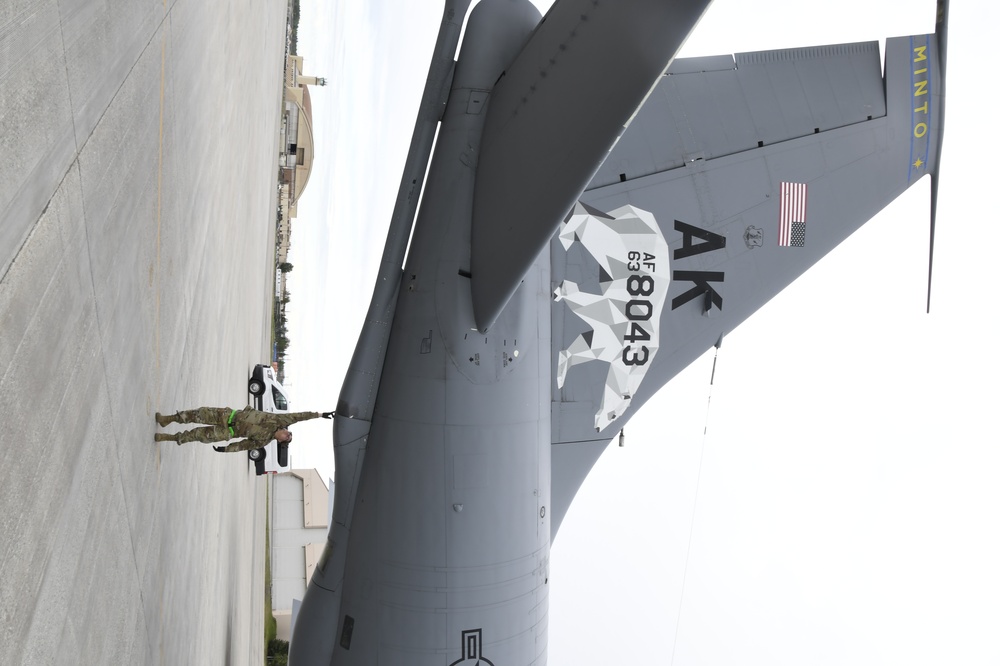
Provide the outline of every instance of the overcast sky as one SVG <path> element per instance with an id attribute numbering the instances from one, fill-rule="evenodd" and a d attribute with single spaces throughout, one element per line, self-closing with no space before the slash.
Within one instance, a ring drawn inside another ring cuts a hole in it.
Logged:
<path id="1" fill-rule="evenodd" d="M 956 2 L 951 15 L 947 126 L 939 210 L 932 312 L 924 315 L 930 182 L 921 181 L 724 340 L 708 407 L 711 353 L 669 383 L 627 426 L 625 448 L 610 447 L 585 483 L 554 542 L 551 562 L 550 665 L 625 663 L 686 664 L 1000 664 L 1000 438 L 996 431 L 999 373 L 996 258 L 998 216 L 991 190 L 992 163 L 997 153 L 989 50 L 1000 18 L 992 2 Z M 312 91 L 317 160 L 292 231 L 289 380 L 295 409 L 333 409 L 367 307 L 440 15 L 439 3 L 303 0 L 299 45 L 307 73 L 327 77 L 328 87 Z M 705 55 L 884 38 L 933 31 L 934 1 L 747 2 L 716 0 L 681 55 Z M 329 422 L 296 425 L 295 464 L 334 474 Z"/>

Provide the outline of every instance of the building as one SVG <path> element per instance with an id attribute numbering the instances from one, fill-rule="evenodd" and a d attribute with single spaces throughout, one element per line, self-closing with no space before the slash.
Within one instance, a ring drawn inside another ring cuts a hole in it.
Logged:
<path id="1" fill-rule="evenodd" d="M 296 218 L 296 204 L 307 184 L 311 170 L 314 156 L 314 141 L 312 125 L 312 105 L 308 86 L 313 85 L 323 86 L 327 83 L 324 78 L 302 75 L 303 57 L 290 55 L 286 60 L 284 105 L 282 121 L 283 144 L 279 164 L 281 168 L 282 208 L 288 213 L 282 217 L 286 219 Z"/>
<path id="2" fill-rule="evenodd" d="M 290 641 L 293 605 L 304 596 L 308 582 L 326 544 L 332 509 L 332 494 L 315 469 L 294 469 L 290 472 L 272 476 L 271 501 L 271 594 L 272 612 L 277 622 L 277 638 Z"/>

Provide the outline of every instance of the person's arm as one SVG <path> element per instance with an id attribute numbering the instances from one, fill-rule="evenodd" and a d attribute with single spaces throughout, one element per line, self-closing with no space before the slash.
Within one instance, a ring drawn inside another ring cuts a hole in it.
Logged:
<path id="1" fill-rule="evenodd" d="M 287 428 L 292 424 L 297 422 L 321 417 L 321 414 L 317 412 L 298 412 L 294 413 L 277 414 L 276 422 L 279 428 Z"/>
<path id="2" fill-rule="evenodd" d="M 252 437 L 249 437 L 229 443 L 222 451 L 231 452 L 247 451 L 265 446 L 269 443 L 271 438 L 262 441 Z"/>

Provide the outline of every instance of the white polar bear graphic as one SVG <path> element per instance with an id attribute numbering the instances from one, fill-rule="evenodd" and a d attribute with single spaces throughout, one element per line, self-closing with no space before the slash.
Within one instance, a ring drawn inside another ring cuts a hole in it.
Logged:
<path id="1" fill-rule="evenodd" d="M 594 361 L 604 362 L 609 365 L 601 406 L 595 417 L 595 429 L 602 430 L 628 408 L 631 397 L 638 388 L 659 347 L 659 319 L 669 284 L 669 248 L 652 214 L 627 205 L 605 214 L 579 202 L 563 225 L 559 237 L 564 249 L 579 242 L 601 267 L 600 294 L 583 292 L 575 282 L 564 280 L 554 291 L 555 301 L 564 301 L 576 315 L 591 327 L 591 332 L 577 337 L 559 356 L 556 385 L 562 389 L 571 366 Z"/>

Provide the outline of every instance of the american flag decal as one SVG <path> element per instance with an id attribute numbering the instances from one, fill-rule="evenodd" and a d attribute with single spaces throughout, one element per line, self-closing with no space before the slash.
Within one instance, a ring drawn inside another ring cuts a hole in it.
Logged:
<path id="1" fill-rule="evenodd" d="M 778 246 L 804 247 L 805 242 L 807 199 L 807 185 L 803 183 L 780 182 L 780 200 Z"/>

